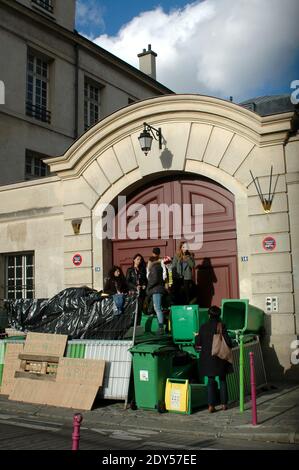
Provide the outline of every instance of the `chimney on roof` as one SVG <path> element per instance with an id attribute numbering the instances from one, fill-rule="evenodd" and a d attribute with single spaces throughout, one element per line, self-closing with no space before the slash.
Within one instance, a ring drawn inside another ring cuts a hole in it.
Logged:
<path id="1" fill-rule="evenodd" d="M 142 53 L 138 54 L 139 60 L 139 70 L 148 75 L 152 78 L 156 80 L 156 60 L 157 54 L 153 51 L 151 49 L 151 44 L 148 45 L 148 50 L 144 49 Z"/>

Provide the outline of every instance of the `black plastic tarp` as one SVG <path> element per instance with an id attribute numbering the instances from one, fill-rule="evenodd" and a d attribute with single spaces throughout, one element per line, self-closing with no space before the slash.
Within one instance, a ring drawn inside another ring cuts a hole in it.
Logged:
<path id="1" fill-rule="evenodd" d="M 23 331 L 64 334 L 68 335 L 70 339 L 122 339 L 134 321 L 134 316 L 137 306 L 137 300 L 136 296 L 126 296 L 124 313 L 120 315 L 117 314 L 112 297 L 102 297 L 100 293 L 87 287 L 79 288 L 68 288 L 60 292 L 50 299 L 29 299 L 5 300 L 4 305 L 8 315 L 8 321 L 10 326 L 18 330 Z"/>

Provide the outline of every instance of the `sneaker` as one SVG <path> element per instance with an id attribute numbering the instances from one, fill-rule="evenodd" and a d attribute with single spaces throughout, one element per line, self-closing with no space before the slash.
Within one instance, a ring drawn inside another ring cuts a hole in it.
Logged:
<path id="1" fill-rule="evenodd" d="M 213 405 L 209 405 L 208 408 L 208 412 L 210 413 L 214 413 L 216 411 L 214 406 Z"/>
<path id="2" fill-rule="evenodd" d="M 159 327 L 159 329 L 157 331 L 157 335 L 163 335 L 164 333 L 164 327 Z"/>
<path id="3" fill-rule="evenodd" d="M 229 408 L 228 407 L 225 403 L 225 405 L 222 405 L 222 410 L 225 411 Z"/>

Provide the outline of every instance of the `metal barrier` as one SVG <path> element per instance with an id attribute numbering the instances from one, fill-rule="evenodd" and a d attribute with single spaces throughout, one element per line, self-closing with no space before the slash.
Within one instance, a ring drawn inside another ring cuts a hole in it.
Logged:
<path id="1" fill-rule="evenodd" d="M 1 340 L 0 343 L 0 387 L 2 383 L 3 370 L 4 366 L 5 347 L 5 344 L 3 340 Z"/>
<path id="2" fill-rule="evenodd" d="M 102 359 L 106 361 L 103 385 L 99 391 L 99 395 L 106 399 L 119 399 L 127 401 L 131 374 L 132 356 L 128 350 L 134 345 L 134 341 L 137 321 L 138 302 L 135 300 L 134 310 L 114 317 L 113 320 L 102 326 L 101 333 L 101 337 L 106 339 L 81 339 L 68 341 L 66 351 L 66 356 L 72 358 Z M 5 348 L 7 342 L 17 342 L 24 341 L 24 339 L 11 339 L 8 338 L 0 341 L 0 385 L 1 385 L 5 356 Z M 127 339 L 123 339 L 128 333 L 128 328 L 132 335 Z"/>
<path id="3" fill-rule="evenodd" d="M 89 359 L 101 359 L 106 361 L 103 385 L 99 393 L 99 395 L 106 399 L 117 399 L 126 400 L 127 398 L 131 372 L 132 357 L 128 349 L 133 346 L 133 340 L 73 340 L 68 342 L 67 351 L 67 357 L 79 357 Z"/>
<path id="4" fill-rule="evenodd" d="M 98 395 L 105 399 L 114 399 L 127 400 L 131 371 L 132 357 L 128 349 L 133 346 L 133 340 L 73 340 L 67 342 L 66 357 L 76 358 L 97 359 L 101 359 L 106 361 L 103 385 Z M 6 343 L 24 343 L 24 339 L 12 339 L 8 338 L 0 341 L 0 387 L 2 382 L 2 377 L 5 360 Z"/>
<path id="5" fill-rule="evenodd" d="M 260 342 L 258 336 L 254 341 L 244 344 L 244 393 L 248 395 L 250 392 L 250 357 L 249 353 L 254 352 L 255 362 L 256 386 L 257 389 L 267 385 L 266 371 L 265 370 L 261 347 Z M 239 400 L 239 382 L 240 378 L 239 367 L 239 360 L 240 346 L 233 348 L 232 352 L 233 354 L 233 362 L 234 374 L 227 374 L 227 382 L 229 398 L 229 402 Z"/>

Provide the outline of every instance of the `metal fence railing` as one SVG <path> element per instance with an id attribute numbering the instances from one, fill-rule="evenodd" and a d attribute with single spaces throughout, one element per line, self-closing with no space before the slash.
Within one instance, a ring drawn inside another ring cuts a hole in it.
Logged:
<path id="1" fill-rule="evenodd" d="M 249 343 L 244 343 L 244 362 L 243 366 L 244 374 L 244 391 L 245 395 L 250 393 L 250 358 L 249 353 L 254 352 L 254 357 L 256 380 L 256 387 L 260 388 L 267 385 L 267 379 L 266 374 L 260 342 L 258 336 L 257 336 L 255 340 Z M 240 390 L 240 348 L 239 346 L 232 349 L 233 357 L 233 362 L 234 374 L 227 374 L 227 382 L 229 398 L 229 401 L 235 401 L 239 400 Z"/>

